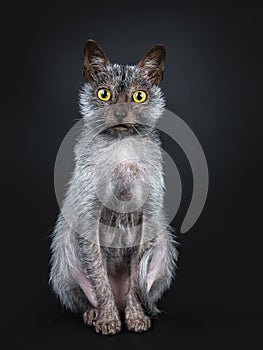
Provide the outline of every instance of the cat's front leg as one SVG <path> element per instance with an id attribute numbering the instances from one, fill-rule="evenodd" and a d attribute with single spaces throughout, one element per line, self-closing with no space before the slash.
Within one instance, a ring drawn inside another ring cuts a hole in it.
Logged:
<path id="1" fill-rule="evenodd" d="M 104 335 L 113 335 L 119 333 L 121 330 L 121 323 L 118 311 L 116 308 L 111 306 L 107 303 L 103 305 L 101 305 L 98 309 L 98 316 L 94 323 L 95 329 L 97 333 L 101 333 Z"/>
<path id="2" fill-rule="evenodd" d="M 94 325 L 96 332 L 106 335 L 112 335 L 121 331 L 121 324 L 119 312 L 115 302 L 113 292 L 108 277 L 106 265 L 103 259 L 101 249 L 98 244 L 89 242 L 81 242 L 80 246 L 81 248 L 82 263 L 86 273 L 92 285 L 97 300 L 96 313 L 95 311 L 96 316 L 91 323 L 87 322 L 85 324 Z M 85 323 L 89 311 L 86 311 L 83 316 Z"/>
<path id="3" fill-rule="evenodd" d="M 131 266 L 130 281 L 130 285 L 129 290 L 126 297 L 125 318 L 126 327 L 130 331 L 139 332 L 143 332 L 148 330 L 151 326 L 151 320 L 149 316 L 147 316 L 136 294 L 136 287 L 138 284 L 138 262 L 134 260 Z"/>

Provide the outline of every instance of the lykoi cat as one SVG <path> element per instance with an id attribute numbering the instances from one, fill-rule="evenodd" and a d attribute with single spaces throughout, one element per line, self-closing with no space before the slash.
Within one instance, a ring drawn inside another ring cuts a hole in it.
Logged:
<path id="1" fill-rule="evenodd" d="M 168 224 L 163 206 L 164 186 L 161 145 L 158 134 L 155 129 L 156 122 L 163 114 L 165 102 L 159 84 L 163 77 L 165 54 L 164 45 L 155 45 L 137 65 L 123 65 L 110 63 L 100 46 L 94 40 L 88 40 L 84 50 L 84 75 L 86 80 L 80 91 L 80 111 L 84 121 L 82 131 L 75 148 L 75 166 L 52 238 L 52 251 L 50 281 L 62 304 L 71 310 L 82 314 L 86 325 L 94 326 L 96 331 L 105 335 L 120 333 L 122 326 L 122 314 L 127 330 L 141 332 L 151 328 L 151 318 L 159 312 L 155 304 L 170 285 L 174 274 L 177 255 L 172 229 Z"/>

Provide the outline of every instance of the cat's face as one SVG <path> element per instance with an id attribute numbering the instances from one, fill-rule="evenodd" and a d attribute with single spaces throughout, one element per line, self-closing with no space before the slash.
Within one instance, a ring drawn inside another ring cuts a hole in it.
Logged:
<path id="1" fill-rule="evenodd" d="M 164 99 L 160 88 L 158 85 L 162 79 L 164 68 L 165 50 L 162 45 L 157 45 L 151 49 L 137 65 L 127 65 L 111 64 L 100 47 L 96 42 L 90 40 L 85 44 L 84 55 L 84 75 L 88 81 L 82 87 L 80 93 L 80 109 L 86 123 L 91 130 L 96 134 L 103 132 L 109 132 L 115 135 L 122 133 L 129 133 L 137 131 L 142 127 L 154 127 L 158 118 L 162 115 L 164 107 Z"/>

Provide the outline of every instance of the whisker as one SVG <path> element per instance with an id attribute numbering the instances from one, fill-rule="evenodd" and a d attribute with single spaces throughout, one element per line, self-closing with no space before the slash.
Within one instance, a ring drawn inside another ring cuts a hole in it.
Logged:
<path id="1" fill-rule="evenodd" d="M 105 125 L 104 124 L 103 128 L 102 128 L 96 133 L 95 134 L 93 137 L 95 137 L 102 132 L 102 131 L 106 129 L 108 127 Z"/>

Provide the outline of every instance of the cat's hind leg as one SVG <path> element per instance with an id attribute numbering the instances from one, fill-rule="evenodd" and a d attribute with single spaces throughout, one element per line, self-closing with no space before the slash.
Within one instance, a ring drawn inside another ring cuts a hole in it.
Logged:
<path id="1" fill-rule="evenodd" d="M 159 235 L 153 245 L 149 249 L 145 251 L 140 261 L 139 270 L 139 283 L 138 291 L 141 301 L 149 315 L 156 316 L 159 311 L 156 306 L 156 303 L 160 298 L 164 292 L 166 290 L 170 287 L 175 270 L 177 257 L 177 252 L 174 239 L 170 230 L 167 229 Z"/>

